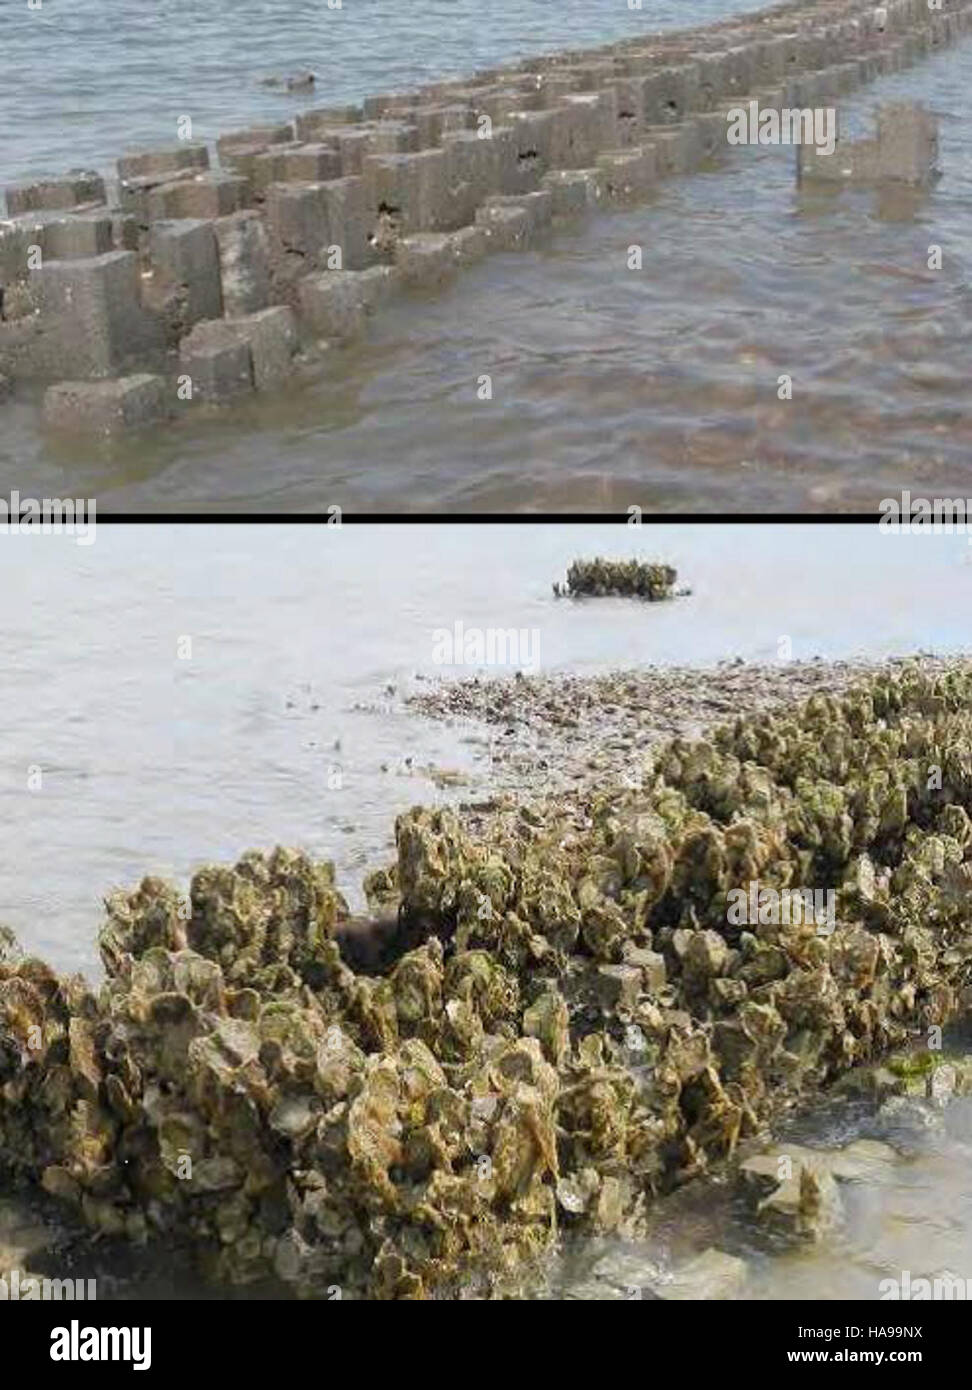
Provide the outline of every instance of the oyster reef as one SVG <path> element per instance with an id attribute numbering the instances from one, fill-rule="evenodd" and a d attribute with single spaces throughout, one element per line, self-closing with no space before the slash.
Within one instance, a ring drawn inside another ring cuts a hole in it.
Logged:
<path id="1" fill-rule="evenodd" d="M 740 719 L 699 741 L 670 740 L 649 752 L 640 786 L 607 784 L 524 803 L 505 798 L 473 817 L 416 808 L 396 821 L 397 861 L 365 882 L 383 945 L 374 974 L 350 969 L 341 948 L 369 927 L 353 920 L 329 865 L 282 848 L 196 873 L 188 897 L 156 878 L 109 900 L 99 943 L 107 977 L 97 991 L 5 945 L 0 970 L 0 1158 L 9 1170 L 55 1194 L 95 1230 L 141 1243 L 154 1236 L 188 1242 L 213 1278 L 241 1283 L 273 1272 L 304 1296 L 484 1298 L 517 1289 L 565 1232 L 638 1236 L 652 1198 L 726 1158 L 794 1102 L 968 1008 L 972 981 L 972 674 L 962 666 L 931 673 L 907 666 L 868 676 L 839 697 L 816 694 L 795 708 Z M 728 895 L 756 881 L 764 888 L 836 890 L 835 927 L 822 935 L 812 920 L 732 925 Z"/>

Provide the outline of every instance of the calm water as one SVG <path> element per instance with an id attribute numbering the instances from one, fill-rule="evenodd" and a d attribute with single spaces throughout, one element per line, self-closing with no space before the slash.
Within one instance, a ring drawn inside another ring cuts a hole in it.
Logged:
<path id="1" fill-rule="evenodd" d="M 97 971 L 93 944 L 103 892 L 153 871 L 184 881 L 198 865 L 283 841 L 336 859 L 343 886 L 354 888 L 367 869 L 390 860 L 393 815 L 412 804 L 446 799 L 421 770 L 429 761 L 482 774 L 485 743 L 474 734 L 407 714 L 399 702 L 420 676 L 470 674 L 435 666 L 433 630 L 455 624 L 537 628 L 542 669 L 588 671 L 652 664 L 774 659 L 781 634 L 790 635 L 796 659 L 967 651 L 972 552 L 963 537 L 891 538 L 871 527 L 670 525 L 640 528 L 578 525 L 262 527 L 240 526 L 101 527 L 89 548 L 63 538 L 0 541 L 0 581 L 5 627 L 0 673 L 0 814 L 6 833 L 0 868 L 0 919 L 60 968 Z M 847 1193 L 849 1221 L 841 1240 L 796 1258 L 751 1257 L 750 1297 L 869 1297 L 894 1262 L 918 1276 L 935 1261 L 972 1276 L 968 1182 L 970 1102 L 950 1111 L 949 1133 L 927 1153 Z M 556 602 L 549 588 L 576 555 L 662 557 L 676 565 L 692 596 L 667 605 Z M 663 1211 L 649 1258 L 684 1257 L 706 1243 L 745 1245 L 748 1237 L 705 1199 L 703 1217 Z M 136 1292 L 144 1273 L 137 1261 L 125 1277 Z M 26 790 L 30 768 L 41 768 L 41 790 Z M 813 1121 L 804 1140 L 833 1138 Z M 342 788 L 327 786 L 333 767 L 341 767 Z M 191 660 L 177 654 L 189 637 Z"/>
<path id="2" fill-rule="evenodd" d="M 942 180 L 924 197 L 880 201 L 872 193 L 812 194 L 795 189 L 792 149 L 733 150 L 720 170 L 663 184 L 652 202 L 631 211 L 606 213 L 553 235 L 540 250 L 490 258 L 441 295 L 400 300 L 376 316 L 362 345 L 332 354 L 302 384 L 206 421 L 195 413 L 170 430 L 105 449 L 72 442 L 57 449 L 38 435 L 36 397 L 7 405 L 0 441 L 0 492 L 61 496 L 66 488 L 117 509 L 322 510 L 332 504 L 367 510 L 624 509 L 766 511 L 875 510 L 882 498 L 906 488 L 927 496 L 972 496 L 972 422 L 968 407 L 972 362 L 972 157 L 967 136 L 972 115 L 972 42 L 859 92 L 842 117 L 850 130 L 864 130 L 878 98 L 914 95 L 941 111 Z M 643 270 L 627 270 L 627 247 L 644 247 Z M 793 400 L 777 400 L 779 374 L 792 376 Z M 493 400 L 476 397 L 481 372 L 492 376 Z M 942 270 L 927 270 L 928 247 L 942 246 Z"/>
<path id="3" fill-rule="evenodd" d="M 27 9 L 27 0 L 7 0 L 0 11 L 0 49 L 4 56 L 5 78 L 0 93 L 0 184 L 37 172 L 59 173 L 80 164 L 113 172 L 114 161 L 125 148 L 173 143 L 179 116 L 190 115 L 195 138 L 211 141 L 228 129 L 267 120 L 283 120 L 304 107 L 356 101 L 367 95 L 401 90 L 563 47 L 590 47 L 661 28 L 684 27 L 763 6 L 753 0 L 646 0 L 642 12 L 630 11 L 625 0 L 373 0 L 343 0 L 341 8 L 329 9 L 325 0 L 212 0 L 191 5 L 179 0 L 71 0 L 42 0 L 40 10 Z M 313 95 L 297 97 L 261 86 L 262 79 L 308 71 L 317 77 Z"/>

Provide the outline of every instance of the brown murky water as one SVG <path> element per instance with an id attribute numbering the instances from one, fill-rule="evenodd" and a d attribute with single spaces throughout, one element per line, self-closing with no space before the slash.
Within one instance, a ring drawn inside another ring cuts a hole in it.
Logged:
<path id="1" fill-rule="evenodd" d="M 253 401 L 214 420 L 194 415 L 169 432 L 98 451 L 73 443 L 56 451 L 36 434 L 36 401 L 8 405 L 0 449 L 0 493 L 17 486 L 24 495 L 86 494 L 115 509 L 321 510 L 331 505 L 370 510 L 623 509 L 633 503 L 657 510 L 871 510 L 904 487 L 927 497 L 972 495 L 972 315 L 970 311 L 972 164 L 967 137 L 972 106 L 972 43 L 858 91 L 843 115 L 849 130 L 863 129 L 878 98 L 915 95 L 941 113 L 942 180 L 925 196 L 880 197 L 869 192 L 812 193 L 795 189 L 792 148 L 732 150 L 718 170 L 664 183 L 650 203 L 556 231 L 540 250 L 492 258 L 468 271 L 446 293 L 402 299 L 377 316 L 361 346 L 334 353 L 307 378 L 271 400 Z M 643 247 L 643 270 L 627 270 L 627 247 Z M 793 400 L 777 400 L 777 377 L 792 376 Z M 481 373 L 492 376 L 492 401 L 476 398 Z M 942 270 L 926 268 L 931 244 L 942 246 Z"/>

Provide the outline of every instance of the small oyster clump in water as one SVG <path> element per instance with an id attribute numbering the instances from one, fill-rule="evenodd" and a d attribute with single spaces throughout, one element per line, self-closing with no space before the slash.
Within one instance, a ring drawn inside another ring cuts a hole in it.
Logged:
<path id="1" fill-rule="evenodd" d="M 564 584 L 554 583 L 553 588 L 554 596 L 629 596 L 655 601 L 671 598 L 678 571 L 668 565 L 635 561 L 615 561 L 596 558 L 590 561 L 576 559 L 570 567 Z"/>
<path id="2" fill-rule="evenodd" d="M 964 668 L 933 675 L 908 667 L 871 677 L 840 698 L 817 695 L 793 710 L 740 719 L 704 740 L 664 744 L 639 782 L 554 795 L 524 814 L 511 799 L 476 820 L 475 834 L 452 812 L 416 808 L 396 821 L 397 864 L 368 878 L 379 970 L 350 969 L 370 959 L 329 866 L 283 848 L 197 873 L 187 901 L 158 878 L 109 899 L 100 942 L 107 978 L 97 992 L 0 943 L 0 1162 L 70 1204 L 95 1230 L 136 1240 L 178 1237 L 192 1242 L 215 1279 L 246 1282 L 272 1271 L 306 1297 L 339 1285 L 345 1297 L 491 1297 L 521 1286 L 561 1231 L 638 1237 L 649 1199 L 727 1156 L 797 1097 L 908 1044 L 915 1031 L 945 1024 L 972 995 L 972 676 Z M 751 886 L 834 890 L 833 921 L 735 923 L 728 905 Z"/>

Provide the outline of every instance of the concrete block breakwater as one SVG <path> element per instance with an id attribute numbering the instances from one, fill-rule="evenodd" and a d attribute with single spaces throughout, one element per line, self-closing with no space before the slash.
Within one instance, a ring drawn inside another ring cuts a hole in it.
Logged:
<path id="1" fill-rule="evenodd" d="M 702 168 L 726 146 L 728 109 L 756 100 L 762 110 L 826 104 L 855 85 L 906 65 L 958 38 L 969 27 L 972 3 L 895 0 L 876 8 L 859 0 L 798 1 L 753 16 L 520 62 L 461 81 L 434 83 L 412 94 L 369 97 L 359 106 L 304 111 L 290 122 L 227 133 L 216 142 L 216 168 L 205 143 L 121 156 L 116 187 L 87 170 L 6 190 L 8 220 L 0 223 L 0 380 L 49 382 L 44 415 L 52 427 L 102 432 L 154 423 L 197 401 L 220 403 L 279 384 L 303 353 L 352 340 L 386 296 L 408 286 L 434 287 L 490 251 L 529 246 L 557 218 L 574 216 L 595 205 L 640 199 L 661 179 Z"/>

